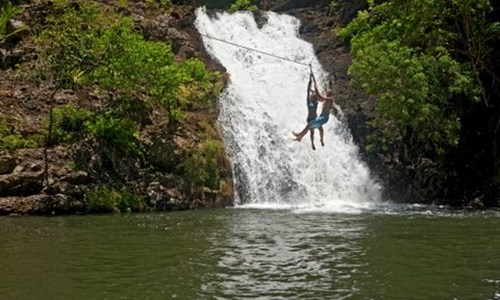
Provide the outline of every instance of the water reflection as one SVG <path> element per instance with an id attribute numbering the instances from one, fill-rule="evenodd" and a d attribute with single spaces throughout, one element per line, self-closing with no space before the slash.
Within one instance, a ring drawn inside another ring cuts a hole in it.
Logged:
<path id="1" fill-rule="evenodd" d="M 284 217 L 283 212 L 277 211 L 241 210 L 233 212 L 237 215 L 227 224 L 228 231 L 214 233 L 211 242 L 219 259 L 216 271 L 202 287 L 205 296 L 212 295 L 216 292 L 224 299 L 232 299 L 258 296 L 263 298 L 284 299 L 343 299 L 352 296 L 359 288 L 357 282 L 351 279 L 360 271 L 361 263 L 359 257 L 364 254 L 359 242 L 365 233 L 365 227 L 362 221 L 354 216 L 338 218 L 334 215 L 292 214 Z"/>

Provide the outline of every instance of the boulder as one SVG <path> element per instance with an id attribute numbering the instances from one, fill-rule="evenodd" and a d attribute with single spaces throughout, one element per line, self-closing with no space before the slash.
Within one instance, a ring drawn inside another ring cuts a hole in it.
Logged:
<path id="1" fill-rule="evenodd" d="M 41 215 L 77 212 L 83 210 L 83 203 L 79 201 L 73 201 L 65 195 L 61 194 L 52 195 L 42 194 L 37 194 L 33 195 L 20 197 L 14 196 L 4 197 L 0 197 L 0 215 L 23 214 L 37 214 Z"/>
<path id="2" fill-rule="evenodd" d="M 0 175 L 6 174 L 10 174 L 14 170 L 18 163 L 17 158 L 14 157 L 9 155 L 2 155 L 4 156 L 0 156 Z"/>
<path id="3" fill-rule="evenodd" d="M 0 197 L 0 215 L 19 214 L 33 214 L 38 212 L 36 207 L 39 207 L 38 202 L 44 202 L 48 201 L 49 197 L 48 195 L 40 194 L 33 195 L 26 197 Z"/>
<path id="4" fill-rule="evenodd" d="M 78 185 L 86 183 L 89 177 L 87 172 L 83 171 L 77 171 L 68 174 L 61 179 L 61 181 L 67 182 L 71 184 Z"/>
<path id="5" fill-rule="evenodd" d="M 17 173 L 6 175 L 0 175 L 0 196 L 26 196 L 36 194 L 40 192 L 43 188 L 42 183 L 44 175 L 43 172 L 28 172 L 24 173 Z"/>

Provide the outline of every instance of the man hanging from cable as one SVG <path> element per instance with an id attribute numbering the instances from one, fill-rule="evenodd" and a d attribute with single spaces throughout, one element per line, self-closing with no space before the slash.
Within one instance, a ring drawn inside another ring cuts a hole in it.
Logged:
<path id="1" fill-rule="evenodd" d="M 307 132 L 316 129 L 320 129 L 320 137 L 322 145 L 324 147 L 323 138 L 323 130 L 322 125 L 328 122 L 329 118 L 330 112 L 333 108 L 333 94 L 331 89 L 326 90 L 325 96 L 321 95 L 318 89 L 316 81 L 311 71 L 311 77 L 313 81 L 315 89 L 314 91 L 314 95 L 317 101 L 323 102 L 321 114 L 308 122 L 304 129 L 300 133 L 293 132 L 296 141 L 300 142 Z M 311 135 L 311 140 L 313 144 L 313 149 L 315 150 L 313 141 L 313 137 Z M 308 94 L 309 92 L 309 86 L 308 88 Z"/>
<path id="2" fill-rule="evenodd" d="M 317 97 L 316 92 L 312 88 L 313 79 L 315 83 L 314 75 L 311 70 L 309 79 L 307 92 L 306 103 L 308 110 L 308 114 L 307 118 L 306 123 L 308 123 L 316 119 L 317 115 L 318 99 L 318 95 Z M 314 142 L 314 128 L 309 129 L 310 135 L 311 145 L 313 150 L 316 150 Z M 321 145 L 324 146 L 323 138 L 324 132 L 322 126 L 319 126 L 318 129 L 320 133 L 320 137 Z"/>

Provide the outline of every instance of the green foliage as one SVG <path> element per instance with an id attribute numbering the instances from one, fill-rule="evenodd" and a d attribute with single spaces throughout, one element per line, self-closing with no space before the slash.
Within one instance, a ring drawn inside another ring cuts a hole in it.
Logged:
<path id="1" fill-rule="evenodd" d="M 0 120 L 0 149 L 8 149 L 12 150 L 22 148 L 36 148 L 43 144 L 43 138 L 37 135 L 23 136 L 18 132 L 14 131 L 4 122 Z"/>
<path id="2" fill-rule="evenodd" d="M 143 124 L 141 118 L 147 118 L 152 107 L 160 105 L 167 109 L 170 122 L 178 120 L 182 117 L 182 111 L 187 107 L 207 104 L 207 95 L 215 90 L 213 82 L 221 74 L 208 72 L 201 60 L 191 59 L 176 63 L 170 44 L 163 42 L 145 40 L 143 36 L 135 32 L 135 26 L 133 21 L 114 12 L 109 7 L 90 1 L 57 0 L 54 4 L 54 14 L 47 17 L 43 28 L 35 40 L 37 59 L 21 70 L 28 74 L 33 74 L 32 78 L 39 82 L 50 80 L 54 83 L 57 89 L 87 85 L 104 94 L 112 95 L 110 102 L 104 105 L 105 109 L 94 114 L 71 106 L 54 109 L 53 140 L 57 142 L 71 142 L 83 134 L 90 134 L 104 147 L 98 152 L 103 156 L 108 155 L 107 149 L 124 151 L 134 155 L 140 152 L 138 128 Z M 217 172 L 214 151 L 223 146 L 208 142 L 198 147 L 191 162 L 192 178 L 197 181 L 214 187 L 218 185 L 219 176 Z M 95 211 L 116 207 L 117 199 L 123 197 L 127 203 L 135 199 L 115 195 L 116 191 L 104 189 L 89 195 Z M 195 174 L 197 161 L 201 161 L 203 170 L 200 174 Z M 159 6 L 170 5 L 170 1 L 162 0 Z M 120 2 L 121 7 L 129 4 L 125 0 Z M 105 198 L 102 193 L 110 194 Z"/>
<path id="3" fill-rule="evenodd" d="M 8 24 L 11 18 L 22 10 L 12 5 L 12 4 L 8 2 L 4 5 L 3 3 L 0 7 L 0 42 L 4 40 L 10 36 L 11 35 L 16 33 L 9 33 L 8 30 Z"/>
<path id="4" fill-rule="evenodd" d="M 68 143 L 73 142 L 87 133 L 91 134 L 96 140 L 107 147 L 110 147 L 134 154 L 139 153 L 139 133 L 136 129 L 136 125 L 132 120 L 125 118 L 120 118 L 110 113 L 104 113 L 93 115 L 89 110 L 78 108 L 71 104 L 67 104 L 59 108 L 54 108 L 53 115 L 52 143 Z M 45 131 L 44 135 L 48 134 Z"/>
<path id="5" fill-rule="evenodd" d="M 118 6 L 121 8 L 126 8 L 128 5 L 128 0 L 118 0 Z"/>
<path id="6" fill-rule="evenodd" d="M 235 12 L 239 10 L 243 10 L 254 11 L 258 9 L 257 5 L 252 5 L 252 1 L 250 0 L 236 0 L 235 2 L 231 4 L 228 10 L 231 12 Z"/>
<path id="7" fill-rule="evenodd" d="M 53 143 L 64 142 L 71 142 L 75 140 L 84 134 L 85 129 L 84 123 L 91 118 L 92 113 L 88 110 L 79 108 L 71 104 L 67 104 L 59 108 L 53 108 L 53 122 L 52 141 Z M 46 126 L 48 129 L 48 124 Z"/>
<path id="8" fill-rule="evenodd" d="M 87 76 L 87 82 L 97 82 L 107 89 L 118 89 L 122 92 L 125 99 L 132 99 L 133 95 L 138 93 L 143 89 L 147 90 L 152 100 L 163 105 L 168 109 L 170 118 L 176 120 L 180 115 L 180 111 L 190 102 L 204 102 L 205 94 L 213 88 L 211 81 L 216 74 L 206 71 L 204 64 L 196 59 L 190 59 L 178 64 L 174 62 L 172 52 L 169 45 L 162 42 L 145 41 L 143 37 L 132 32 L 132 22 L 125 18 L 112 30 L 108 30 L 95 41 L 96 51 L 103 62 Z"/>
<path id="9" fill-rule="evenodd" d="M 126 190 L 118 191 L 114 189 L 106 187 L 100 187 L 85 194 L 85 200 L 87 211 L 94 213 L 125 212 L 134 212 L 145 211 L 147 208 L 145 200 L 142 196 L 135 195 Z"/>
<path id="10" fill-rule="evenodd" d="M 120 192 L 121 198 L 119 202 L 118 208 L 123 212 L 128 212 L 132 211 L 134 212 L 145 211 L 149 208 L 146 205 L 146 201 L 144 197 L 139 195 L 135 195 L 126 189 Z"/>
<path id="11" fill-rule="evenodd" d="M 172 7 L 172 1 L 170 0 L 146 0 L 146 2 L 150 5 L 156 4 L 160 8 L 166 10 Z"/>
<path id="12" fill-rule="evenodd" d="M 191 156 L 183 162 L 183 165 L 185 172 L 192 182 L 198 185 L 206 186 L 212 189 L 219 189 L 220 174 L 218 169 L 220 161 L 224 159 L 223 146 L 219 140 L 208 139 L 200 144 L 192 151 Z"/>
<path id="13" fill-rule="evenodd" d="M 170 45 L 164 42 L 146 41 L 142 35 L 135 33 L 132 20 L 109 11 L 104 11 L 102 7 L 92 2 L 70 2 L 61 0 L 57 5 L 61 14 L 47 18 L 48 25 L 37 38 L 38 60 L 24 73 L 35 74 L 35 79 L 42 80 L 52 79 L 59 88 L 69 88 L 81 84 L 92 85 L 97 84 L 102 88 L 120 96 L 112 106 L 115 114 L 135 120 L 136 107 L 148 108 L 155 104 L 160 104 L 166 107 L 172 120 L 178 120 L 182 111 L 189 103 L 205 103 L 206 96 L 213 88 L 212 80 L 219 74 L 208 72 L 202 62 L 196 59 L 190 59 L 180 63 L 175 63 Z"/>
<path id="14" fill-rule="evenodd" d="M 72 5 L 67 1 L 61 1 L 56 4 L 60 11 L 61 15 L 50 15 L 47 19 L 48 26 L 39 35 L 36 39 L 38 60 L 34 62 L 34 66 L 27 66 L 30 70 L 26 70 L 26 73 L 33 74 L 34 79 L 41 80 L 53 80 L 59 88 L 71 88 L 79 81 L 81 76 L 95 67 L 95 64 L 99 62 L 99 58 L 93 48 L 93 42 L 98 35 L 113 23 L 112 15 L 105 15 L 98 6 L 89 2 L 78 5 L 76 3 Z M 34 72 L 29 72 L 33 69 Z"/>
<path id="15" fill-rule="evenodd" d="M 89 74 L 86 79 L 90 83 L 96 81 L 103 87 L 109 89 L 118 88 L 126 97 L 130 97 L 143 86 L 148 85 L 150 81 L 154 81 L 158 76 L 159 69 L 169 67 L 173 62 L 173 56 L 169 45 L 161 42 L 148 42 L 144 40 L 142 36 L 131 32 L 133 23 L 128 19 L 122 19 L 115 27 L 104 32 L 102 36 L 98 37 L 94 40 L 94 51 L 101 59 L 101 63 L 93 70 Z M 172 74 L 172 81 L 176 81 L 175 74 Z"/>
<path id="16" fill-rule="evenodd" d="M 429 0 L 417 1 L 390 0 L 381 3 L 369 0 L 369 10 L 359 12 L 357 17 L 346 27 L 339 31 L 340 36 L 351 42 L 351 52 L 354 60 L 349 70 L 355 85 L 362 88 L 368 95 L 377 96 L 375 124 L 385 140 L 397 135 L 410 140 L 414 144 L 434 153 L 441 154 L 458 144 L 460 125 L 460 109 L 454 102 L 466 98 L 474 102 L 479 100 L 481 92 L 480 82 L 476 79 L 476 69 L 463 57 L 456 54 L 471 48 L 463 42 L 472 39 L 477 42 L 474 50 L 466 55 L 486 54 L 492 49 L 487 49 L 484 44 L 486 28 L 497 33 L 495 24 L 487 24 L 485 17 L 491 8 L 488 0 L 473 1 L 465 0 Z"/>
<path id="17" fill-rule="evenodd" d="M 139 133 L 136 129 L 136 125 L 130 119 L 122 118 L 118 118 L 109 114 L 99 114 L 93 119 L 85 122 L 85 129 L 94 136 L 96 140 L 103 144 L 126 152 L 135 153 L 139 153 Z"/>
<path id="18" fill-rule="evenodd" d="M 119 212 L 118 205 L 121 197 L 119 193 L 115 190 L 104 187 L 100 187 L 96 189 L 89 192 L 85 195 L 85 201 L 88 212 L 100 213 Z"/>

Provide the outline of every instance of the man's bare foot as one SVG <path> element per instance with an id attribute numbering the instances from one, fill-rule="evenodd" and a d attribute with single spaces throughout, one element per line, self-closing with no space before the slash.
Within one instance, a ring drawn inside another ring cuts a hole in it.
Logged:
<path id="1" fill-rule="evenodd" d="M 292 132 L 295 136 L 296 138 L 293 140 L 300 142 L 303 136 L 299 136 L 301 135 L 294 132 Z"/>

